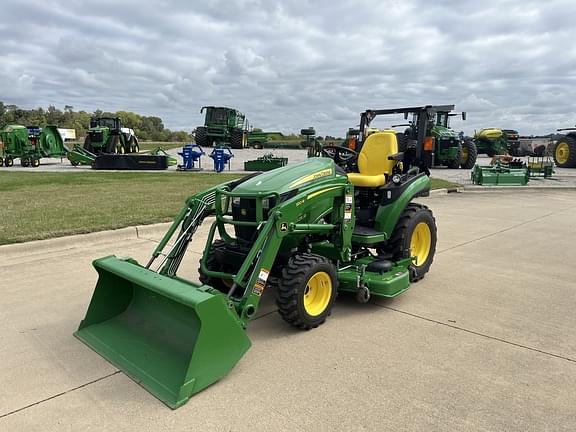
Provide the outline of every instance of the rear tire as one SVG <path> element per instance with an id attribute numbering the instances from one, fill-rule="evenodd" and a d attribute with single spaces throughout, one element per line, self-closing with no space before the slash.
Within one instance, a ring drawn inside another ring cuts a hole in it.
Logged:
<path id="1" fill-rule="evenodd" d="M 276 302 L 281 316 L 288 323 L 300 329 L 307 330 L 315 328 L 324 323 L 327 317 L 331 314 L 331 310 L 337 295 L 337 278 L 335 266 L 327 259 L 318 255 L 306 253 L 293 255 L 282 271 L 282 275 L 277 282 L 277 295 Z"/>
<path id="2" fill-rule="evenodd" d="M 116 153 L 117 144 L 118 140 L 118 136 L 112 135 L 108 138 L 105 149 L 105 153 L 113 154 Z"/>
<path id="3" fill-rule="evenodd" d="M 40 166 L 40 159 L 35 157 L 31 159 L 31 166 L 34 168 L 36 168 Z"/>
<path id="4" fill-rule="evenodd" d="M 576 167 L 576 139 L 571 136 L 565 136 L 560 138 L 559 138 L 554 148 L 553 155 L 554 161 L 557 166 L 561 168 L 571 168 Z"/>
<path id="5" fill-rule="evenodd" d="M 433 261 L 436 248 L 437 234 L 437 230 L 434 217 L 430 209 L 423 205 L 415 203 L 409 203 L 403 211 L 393 232 L 390 240 L 386 249 L 393 256 L 393 260 L 397 260 L 414 256 L 418 257 L 416 263 L 411 266 L 410 277 L 410 282 L 416 282 L 423 278 L 428 271 Z"/>
<path id="6" fill-rule="evenodd" d="M 12 167 L 14 163 L 14 161 L 12 157 L 11 156 L 7 156 L 4 161 L 5 166 L 8 167 Z"/>
<path id="7" fill-rule="evenodd" d="M 477 149 L 475 144 L 473 140 L 464 140 L 462 144 L 462 155 L 460 163 L 460 167 L 463 169 L 472 169 L 476 163 L 477 157 Z"/>
<path id="8" fill-rule="evenodd" d="M 196 128 L 195 137 L 195 143 L 201 147 L 208 147 L 208 140 L 206 127 L 198 127 Z"/>

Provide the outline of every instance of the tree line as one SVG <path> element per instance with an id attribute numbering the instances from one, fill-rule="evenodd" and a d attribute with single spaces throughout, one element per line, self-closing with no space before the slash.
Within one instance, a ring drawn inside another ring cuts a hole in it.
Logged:
<path id="1" fill-rule="evenodd" d="M 167 141 L 186 142 L 191 140 L 190 134 L 185 131 L 172 131 L 165 127 L 161 118 L 154 116 L 143 116 L 136 113 L 126 111 L 106 112 L 99 109 L 91 113 L 84 111 L 74 111 L 74 107 L 70 105 L 65 105 L 63 111 L 51 105 L 46 109 L 41 107 L 33 109 L 22 109 L 15 105 L 6 104 L 0 100 L 0 128 L 10 124 L 18 124 L 26 126 L 37 126 L 56 125 L 61 128 L 75 129 L 77 138 L 84 137 L 89 127 L 90 117 L 119 117 L 124 127 L 133 128 L 139 140 L 152 141 Z"/>

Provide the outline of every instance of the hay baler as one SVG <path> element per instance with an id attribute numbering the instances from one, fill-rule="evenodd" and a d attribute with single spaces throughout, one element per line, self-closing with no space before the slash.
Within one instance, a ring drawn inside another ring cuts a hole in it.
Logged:
<path id="1" fill-rule="evenodd" d="M 147 263 L 143 265 L 133 259 L 109 256 L 93 261 L 99 277 L 88 311 L 75 335 L 169 406 L 175 408 L 185 403 L 190 397 L 226 375 L 252 345 L 244 330 L 256 314 L 263 291 L 274 291 L 279 313 L 286 322 L 300 329 L 308 330 L 323 324 L 330 314 L 338 292 L 350 292 L 359 302 L 367 302 L 372 297 L 394 297 L 409 288 L 410 284 L 423 278 L 432 263 L 436 246 L 436 225 L 432 213 L 426 206 L 412 202 L 414 198 L 428 194 L 430 183 L 426 168 L 432 157 L 422 146 L 423 139 L 407 153 L 399 152 L 396 136 L 392 130 L 360 135 L 358 152 L 340 146 L 326 146 L 322 156 L 225 183 L 190 197 Z M 212 219 L 199 268 L 199 283 L 179 276 L 178 270 L 199 226 L 209 215 Z M 367 127 L 377 111 L 362 113 L 362 127 Z"/>

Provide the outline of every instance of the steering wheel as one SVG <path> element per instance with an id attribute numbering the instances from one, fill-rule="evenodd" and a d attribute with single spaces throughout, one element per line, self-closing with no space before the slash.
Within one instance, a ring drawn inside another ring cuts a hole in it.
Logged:
<path id="1" fill-rule="evenodd" d="M 343 168 L 349 167 L 351 163 L 355 161 L 358 157 L 358 153 L 355 151 L 346 147 L 334 145 L 329 145 L 323 147 L 321 152 L 323 156 L 333 159 L 335 163 Z"/>

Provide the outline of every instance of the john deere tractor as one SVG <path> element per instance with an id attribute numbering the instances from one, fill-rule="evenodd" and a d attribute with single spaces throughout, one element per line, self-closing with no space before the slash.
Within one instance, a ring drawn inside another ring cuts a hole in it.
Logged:
<path id="1" fill-rule="evenodd" d="M 211 147 L 215 144 L 227 145 L 234 149 L 241 149 L 247 146 L 248 124 L 245 115 L 236 109 L 224 107 L 204 106 L 200 112 L 206 112 L 205 117 L 205 122 L 203 126 L 198 126 L 195 131 L 195 143 L 203 147 Z"/>
<path id="2" fill-rule="evenodd" d="M 123 127 L 120 118 L 116 117 L 95 117 L 90 120 L 90 127 L 86 136 L 84 144 L 84 149 L 94 154 L 107 153 L 115 153 L 119 154 L 130 153 L 139 153 L 139 147 L 138 140 L 134 133 L 133 129 Z"/>
<path id="3" fill-rule="evenodd" d="M 569 131 L 558 138 L 554 147 L 553 153 L 554 161 L 559 168 L 572 168 L 576 167 L 576 128 L 562 128 L 557 131 Z"/>
<path id="4" fill-rule="evenodd" d="M 433 157 L 429 166 L 438 166 L 442 165 L 452 168 L 472 168 L 476 160 L 475 146 L 464 145 L 459 134 L 450 128 L 449 119 L 454 116 L 460 115 L 464 121 L 467 113 L 453 113 L 454 105 L 444 105 L 434 106 L 430 105 L 418 107 L 402 108 L 377 111 L 383 115 L 403 114 L 408 123 L 390 125 L 391 129 L 402 127 L 406 127 L 403 133 L 397 133 L 397 139 L 401 150 L 412 147 L 422 137 L 425 141 L 426 147 Z M 354 135 L 359 131 L 349 130 L 347 137 L 349 137 L 347 142 L 354 143 L 356 139 Z M 352 147 L 351 143 L 347 147 Z"/>
<path id="5" fill-rule="evenodd" d="M 430 182 L 427 172 L 433 157 L 433 148 L 427 144 L 426 126 L 433 107 L 419 107 L 414 139 L 410 138 L 405 151 L 399 151 L 396 133 L 390 130 L 366 132 L 374 117 L 390 110 L 369 110 L 361 114 L 357 151 L 341 146 L 323 146 L 320 157 L 224 183 L 190 197 L 147 263 L 141 264 L 132 258 L 108 256 L 93 261 L 99 277 L 88 311 L 75 335 L 169 406 L 175 408 L 228 373 L 251 346 L 245 327 L 257 314 L 260 301 L 265 291 L 275 296 L 279 314 L 289 324 L 301 330 L 314 329 L 327 320 L 339 292 L 347 292 L 363 303 L 374 297 L 394 297 L 408 289 L 412 283 L 421 280 L 429 270 L 436 250 L 437 230 L 432 212 L 424 205 L 412 200 L 429 194 Z M 199 282 L 186 279 L 178 274 L 183 258 L 199 226 L 208 218 L 209 228 L 199 266 Z"/>

